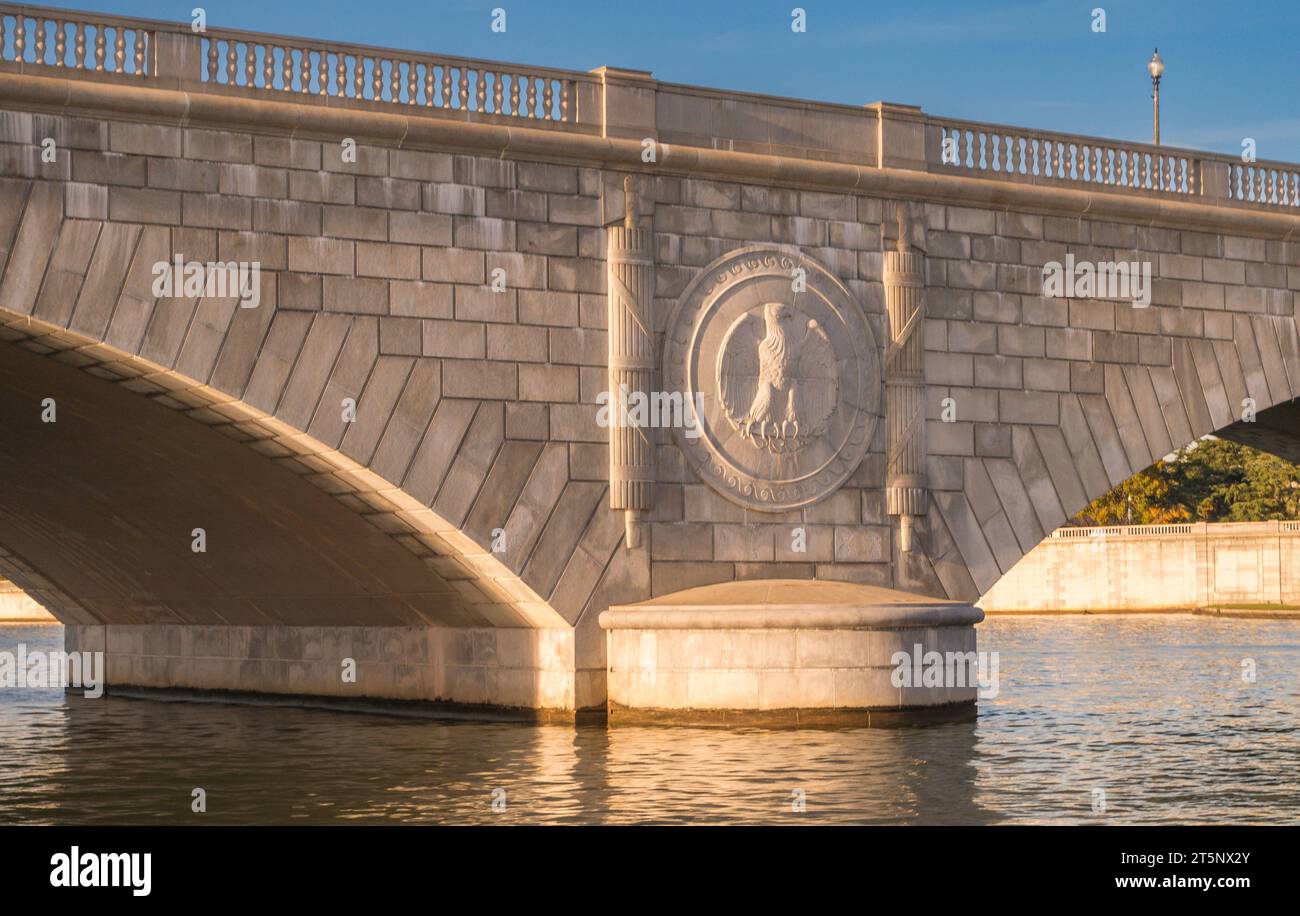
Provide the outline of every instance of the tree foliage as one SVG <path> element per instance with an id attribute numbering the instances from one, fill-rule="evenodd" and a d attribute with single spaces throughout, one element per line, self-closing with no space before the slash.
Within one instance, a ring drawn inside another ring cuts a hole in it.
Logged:
<path id="1" fill-rule="evenodd" d="M 1224 440 L 1207 437 L 1177 451 L 1169 461 L 1159 461 L 1091 503 L 1072 520 L 1073 525 L 1164 524 L 1183 521 L 1232 522 L 1300 519 L 1300 467 L 1268 453 Z"/>

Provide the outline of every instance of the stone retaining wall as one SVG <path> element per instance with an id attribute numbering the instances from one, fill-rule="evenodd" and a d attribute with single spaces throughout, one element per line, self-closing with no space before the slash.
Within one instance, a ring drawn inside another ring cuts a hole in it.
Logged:
<path id="1" fill-rule="evenodd" d="M 1042 542 L 983 596 L 978 605 L 988 613 L 1015 611 L 1127 611 L 1201 608 L 1223 604 L 1260 603 L 1300 604 L 1300 523 L 1274 522 L 1149 527 L 1179 529 L 1175 533 L 1142 527 L 1077 529 L 1063 529 Z"/>

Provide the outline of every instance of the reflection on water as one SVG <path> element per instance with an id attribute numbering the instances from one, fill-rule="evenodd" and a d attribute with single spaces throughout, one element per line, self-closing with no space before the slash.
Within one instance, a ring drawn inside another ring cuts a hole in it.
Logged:
<path id="1" fill-rule="evenodd" d="M 1300 793 L 1293 774 L 1300 752 L 1295 719 L 1300 707 L 1300 621 L 1222 621 L 1184 616 L 1001 618 L 980 625 L 980 648 L 1000 652 L 1001 693 L 982 704 L 978 721 L 904 730 L 778 730 L 659 727 L 614 729 L 440 722 L 318 710 L 67 697 L 58 691 L 0 689 L 0 823 L 284 823 L 320 821 L 466 823 L 705 823 L 1300 822 Z M 61 647 L 60 627 L 0 627 L 0 649 Z M 207 790 L 208 814 L 190 812 L 193 788 Z M 1256 682 L 1242 682 L 1242 660 L 1255 662 Z M 1105 813 L 1092 812 L 1096 788 L 1105 790 Z M 505 790 L 505 811 L 493 810 L 494 790 Z M 798 789 L 807 810 L 792 811 Z"/>

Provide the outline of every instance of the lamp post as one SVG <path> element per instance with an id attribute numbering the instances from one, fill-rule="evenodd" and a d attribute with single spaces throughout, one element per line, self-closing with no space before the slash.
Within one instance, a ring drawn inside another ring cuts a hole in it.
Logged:
<path id="1" fill-rule="evenodd" d="M 1159 145 L 1160 139 L 1159 83 L 1164 70 L 1164 64 L 1157 49 L 1148 63 L 1148 70 L 1153 81 L 1154 127 L 1154 144 Z"/>

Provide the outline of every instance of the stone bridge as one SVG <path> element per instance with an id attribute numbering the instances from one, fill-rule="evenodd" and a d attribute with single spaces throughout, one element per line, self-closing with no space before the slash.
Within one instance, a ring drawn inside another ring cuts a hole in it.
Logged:
<path id="1" fill-rule="evenodd" d="M 681 591 L 747 579 L 743 602 L 835 615 L 885 592 L 971 604 L 1044 537 L 1090 501 L 1162 456 L 1210 432 L 1300 457 L 1300 168 L 1197 152 L 938 118 L 903 104 L 859 108 L 661 83 L 645 71 L 540 68 L 0 4 L 0 569 L 69 625 L 69 646 L 107 649 L 110 682 L 118 685 L 433 700 L 543 711 L 563 717 L 604 707 L 618 649 L 598 620 L 612 605 L 644 618 Z M 1044 267 L 1053 261 L 1132 264 L 1150 269 L 1145 305 L 1122 289 L 1044 296 Z M 683 396 L 673 430 L 623 416 L 601 396 L 619 390 Z M 845 662 L 815 661 L 814 639 L 782 668 L 836 671 L 819 706 L 876 706 L 840 687 Z M 709 667 L 718 706 L 755 705 L 727 698 L 738 662 Z M 159 286 L 168 266 L 200 265 L 199 286 Z M 245 288 L 206 285 L 225 263 L 247 267 Z M 720 592 L 678 602 L 689 614 L 718 603 Z M 764 708 L 798 706 L 773 687 L 756 703 Z M 340 680 L 340 659 L 355 659 L 356 682 Z"/>

